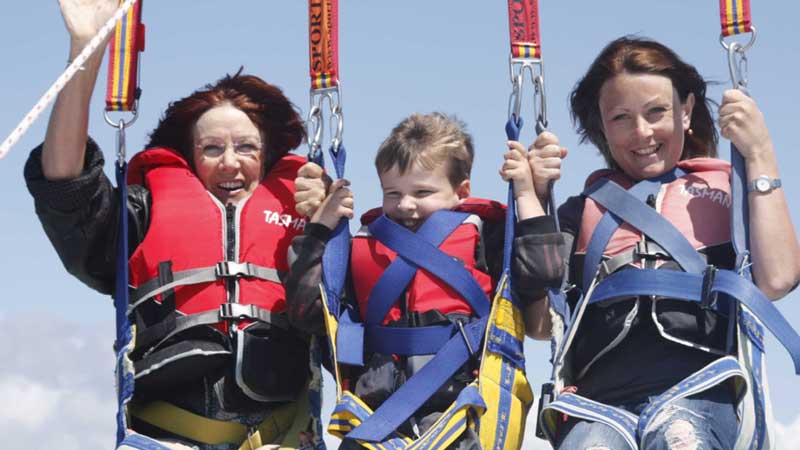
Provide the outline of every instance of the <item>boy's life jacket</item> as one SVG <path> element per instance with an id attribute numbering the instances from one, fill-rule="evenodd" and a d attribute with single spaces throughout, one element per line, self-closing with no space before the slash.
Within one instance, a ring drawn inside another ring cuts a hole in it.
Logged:
<path id="1" fill-rule="evenodd" d="M 497 282 L 486 271 L 485 262 L 478 256 L 481 243 L 481 232 L 484 221 L 496 222 L 504 219 L 505 208 L 498 202 L 474 198 L 469 198 L 454 210 L 471 214 L 437 247 L 443 252 L 460 261 L 478 283 L 488 298 L 492 298 L 493 290 Z M 419 269 L 405 289 L 404 298 L 397 299 L 389 311 L 383 318 L 382 325 L 399 322 L 413 315 L 419 316 L 432 311 L 439 312 L 438 317 L 445 317 L 452 314 L 469 317 L 476 315 L 469 303 L 454 289 L 445 282 L 423 269 Z M 354 288 L 361 319 L 366 321 L 370 295 L 376 284 L 386 269 L 396 258 L 397 254 L 370 234 L 368 225 L 381 215 L 380 207 L 366 212 L 362 217 L 362 229 L 353 237 L 351 253 L 351 270 Z"/>
<path id="2" fill-rule="evenodd" d="M 138 153 L 129 164 L 128 183 L 144 185 L 151 194 L 150 223 L 146 235 L 128 260 L 131 291 L 131 309 L 137 326 L 136 346 L 132 356 L 136 369 L 137 390 L 160 389 L 201 376 L 222 365 L 231 363 L 231 355 L 235 355 L 235 379 L 246 396 L 258 401 L 290 400 L 305 383 L 308 364 L 308 342 L 290 329 L 284 315 L 286 298 L 280 275 L 288 270 L 287 251 L 293 237 L 303 232 L 305 221 L 294 209 L 294 177 L 305 159 L 288 154 L 273 165 L 250 197 L 234 205 L 224 205 L 205 189 L 184 158 L 171 149 L 155 148 Z M 264 377 L 265 371 L 278 377 Z"/>
<path id="3" fill-rule="evenodd" d="M 726 338 L 730 321 L 713 311 L 702 309 L 695 304 L 678 300 L 660 299 L 656 303 L 644 298 L 631 298 L 626 300 L 615 299 L 589 306 L 590 310 L 583 316 L 573 349 L 573 362 L 577 371 L 583 374 L 596 359 L 619 343 L 639 320 L 656 320 L 663 333 L 684 342 L 715 349 L 729 348 Z M 678 167 L 688 173 L 662 185 L 657 195 L 648 199 L 647 203 L 677 228 L 693 247 L 702 254 L 709 249 L 729 246 L 730 240 L 729 210 L 731 206 L 730 187 L 730 165 L 725 161 L 709 158 L 698 158 L 679 162 Z M 625 222 L 613 234 L 603 253 L 603 261 L 594 277 L 601 279 L 615 271 L 636 268 L 682 270 L 668 254 L 640 231 Z M 590 198 L 586 196 L 575 251 L 579 262 L 586 253 L 588 245 L 605 209 Z M 602 178 L 607 178 L 627 189 L 635 183 L 619 171 L 601 170 L 590 175 L 586 183 L 587 188 Z M 734 265 L 732 260 L 723 263 Z"/>

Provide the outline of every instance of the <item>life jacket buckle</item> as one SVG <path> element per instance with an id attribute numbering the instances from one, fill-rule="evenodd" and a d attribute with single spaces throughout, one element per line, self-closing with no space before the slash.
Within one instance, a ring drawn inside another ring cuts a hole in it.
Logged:
<path id="1" fill-rule="evenodd" d="M 248 277 L 253 276 L 254 272 L 251 263 L 247 262 L 241 263 L 233 261 L 221 261 L 216 264 L 215 274 L 218 278 L 235 277 L 243 276 Z"/>
<path id="2" fill-rule="evenodd" d="M 250 318 L 255 316 L 253 310 L 253 305 L 248 305 L 237 303 L 224 303 L 219 306 L 219 319 L 236 320 L 240 320 Z"/>

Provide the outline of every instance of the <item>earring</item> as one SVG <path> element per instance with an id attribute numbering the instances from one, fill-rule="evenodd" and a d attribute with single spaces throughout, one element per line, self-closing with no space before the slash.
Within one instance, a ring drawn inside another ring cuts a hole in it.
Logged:
<path id="1" fill-rule="evenodd" d="M 693 135 L 693 131 L 692 128 L 690 128 L 687 130 L 687 134 L 691 136 Z"/>

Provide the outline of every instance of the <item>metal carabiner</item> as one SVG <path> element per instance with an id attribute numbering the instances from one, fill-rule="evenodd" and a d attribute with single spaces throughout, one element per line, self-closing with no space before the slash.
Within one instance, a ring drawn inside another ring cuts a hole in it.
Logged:
<path id="1" fill-rule="evenodd" d="M 120 119 L 117 125 L 117 143 L 117 163 L 120 167 L 124 165 L 126 161 L 126 147 L 125 130 L 132 122 L 127 123 L 122 119 Z"/>
<path id="2" fill-rule="evenodd" d="M 542 75 L 541 73 L 535 77 L 533 81 L 535 89 L 534 98 L 534 105 L 538 105 L 536 123 L 536 131 L 537 135 L 542 133 L 547 128 L 548 122 L 547 117 L 546 98 L 543 73 Z"/>
<path id="3" fill-rule="evenodd" d="M 525 72 L 528 72 L 534 88 L 533 99 L 533 105 L 536 116 L 536 127 L 537 133 L 543 131 L 547 124 L 546 101 L 543 72 L 543 63 L 541 59 L 515 58 L 510 58 L 509 63 L 509 70 L 512 86 L 512 90 L 509 99 L 508 111 L 509 117 L 520 118 L 522 103 L 523 87 L 525 80 Z"/>
<path id="4" fill-rule="evenodd" d="M 323 131 L 325 127 L 325 119 L 323 111 L 323 105 L 327 99 L 331 122 L 335 122 L 334 134 L 331 140 L 331 144 L 335 151 L 337 151 L 341 142 L 344 128 L 341 103 L 341 90 L 338 85 L 330 88 L 318 89 L 312 89 L 310 92 L 310 108 L 307 121 L 307 138 L 310 157 L 316 157 L 322 146 L 322 141 Z"/>
<path id="5" fill-rule="evenodd" d="M 748 76 L 748 63 L 745 51 L 747 49 L 736 42 L 734 42 L 727 46 L 728 60 L 728 64 L 731 81 L 734 89 L 747 90 Z"/>

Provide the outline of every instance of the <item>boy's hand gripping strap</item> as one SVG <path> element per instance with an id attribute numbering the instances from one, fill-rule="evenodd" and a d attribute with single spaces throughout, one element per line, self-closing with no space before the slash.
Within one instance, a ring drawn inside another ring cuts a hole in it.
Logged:
<path id="1" fill-rule="evenodd" d="M 145 50 L 145 28 L 141 21 L 141 11 L 143 0 L 138 0 L 122 17 L 117 24 L 109 46 L 109 55 L 106 103 L 106 111 L 135 111 L 140 92 L 138 81 L 139 61 L 139 53 Z"/>

